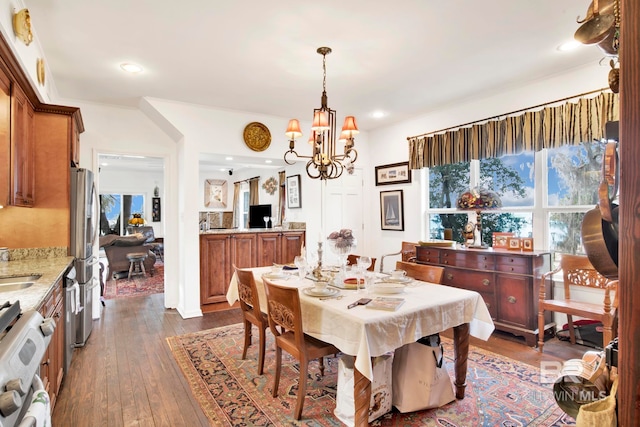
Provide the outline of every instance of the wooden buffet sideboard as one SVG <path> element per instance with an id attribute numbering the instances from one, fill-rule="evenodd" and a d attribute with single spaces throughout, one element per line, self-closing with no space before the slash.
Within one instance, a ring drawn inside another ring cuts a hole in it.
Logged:
<path id="1" fill-rule="evenodd" d="M 450 286 L 476 291 L 481 294 L 491 314 L 496 329 L 524 337 L 528 345 L 536 346 L 537 331 L 538 298 L 541 274 L 550 270 L 551 256 L 550 252 L 526 252 L 496 249 L 475 249 L 416 246 L 417 263 L 441 266 L 445 268 L 443 284 Z M 546 295 L 553 295 L 550 284 L 546 283 Z M 551 327 L 551 313 L 546 313 L 547 319 L 545 323 Z"/>

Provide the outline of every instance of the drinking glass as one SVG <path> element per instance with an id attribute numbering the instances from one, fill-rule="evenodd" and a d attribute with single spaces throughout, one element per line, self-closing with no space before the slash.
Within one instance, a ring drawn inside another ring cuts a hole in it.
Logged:
<path id="1" fill-rule="evenodd" d="M 362 290 L 366 289 L 365 288 L 365 275 L 367 270 L 371 264 L 371 258 L 367 256 L 360 256 L 357 261 L 356 265 L 357 277 L 356 275 L 357 286 L 358 292 L 360 292 L 361 280 L 362 282 Z"/>
<path id="2" fill-rule="evenodd" d="M 263 219 L 265 223 L 265 228 L 268 228 L 268 223 L 270 219 L 270 217 L 268 216 L 264 216 Z"/>
<path id="3" fill-rule="evenodd" d="M 300 279 L 303 279 L 306 275 L 307 269 L 308 267 L 306 259 L 304 256 L 296 256 L 294 259 L 294 263 L 298 269 L 298 274 Z"/>

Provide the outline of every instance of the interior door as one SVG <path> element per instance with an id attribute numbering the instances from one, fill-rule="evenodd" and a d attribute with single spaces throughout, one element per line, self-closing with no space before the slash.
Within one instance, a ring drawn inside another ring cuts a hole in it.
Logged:
<path id="1" fill-rule="evenodd" d="M 364 227 L 363 214 L 364 210 L 363 201 L 363 188 L 362 169 L 356 168 L 351 176 L 346 171 L 340 178 L 326 181 L 326 186 L 323 187 L 325 195 L 324 200 L 323 216 L 324 220 L 323 230 L 325 235 L 329 235 L 333 231 L 337 231 L 344 228 L 351 229 L 357 241 L 357 246 L 353 253 L 364 253 L 365 237 L 363 234 Z M 337 256 L 327 249 L 322 257 L 329 263 L 337 264 L 338 260 Z"/>

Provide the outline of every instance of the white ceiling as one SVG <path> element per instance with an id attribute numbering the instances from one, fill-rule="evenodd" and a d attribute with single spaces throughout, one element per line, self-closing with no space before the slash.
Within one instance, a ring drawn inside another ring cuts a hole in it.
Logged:
<path id="1" fill-rule="evenodd" d="M 319 107 L 322 88 L 322 58 L 315 50 L 322 45 L 334 49 L 327 57 L 327 92 L 330 107 L 337 110 L 339 123 L 343 115 L 356 115 L 361 130 L 372 130 L 447 106 L 553 76 L 571 69 L 598 62 L 604 56 L 596 46 L 585 46 L 568 53 L 558 52 L 557 46 L 573 38 L 577 17 L 585 17 L 588 0 L 399 0 L 394 2 L 375 0 L 327 0 L 320 2 L 293 0 L 264 1 L 252 0 L 223 1 L 219 0 L 67 0 L 61 1 L 25 0 L 59 97 L 114 104 L 136 105 L 140 97 L 148 96 L 229 109 L 310 120 L 313 108 Z M 118 69 L 121 62 L 136 62 L 145 68 L 143 72 L 133 76 Z M 370 116 L 377 109 L 387 114 L 380 120 Z"/>

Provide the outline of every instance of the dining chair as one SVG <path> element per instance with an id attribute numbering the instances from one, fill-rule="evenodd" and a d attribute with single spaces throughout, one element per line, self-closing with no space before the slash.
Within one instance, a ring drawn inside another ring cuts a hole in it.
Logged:
<path id="1" fill-rule="evenodd" d="M 360 255 L 349 254 L 347 258 L 348 265 L 349 265 L 353 266 L 357 264 L 357 262 L 360 257 Z M 367 271 L 371 271 L 373 272 L 375 268 L 376 258 L 372 257 L 371 258 L 371 263 L 370 267 L 367 268 Z"/>
<path id="2" fill-rule="evenodd" d="M 406 271 L 407 275 L 417 280 L 438 284 L 442 284 L 444 273 L 444 267 L 424 264 L 419 264 L 412 262 L 396 261 L 396 269 L 398 269 Z"/>
<path id="3" fill-rule="evenodd" d="M 259 344 L 258 375 L 262 375 L 264 366 L 266 330 L 268 327 L 268 320 L 267 315 L 261 312 L 258 293 L 254 277 L 252 271 L 239 269 L 234 264 L 233 267 L 237 276 L 238 291 L 241 308 L 244 320 L 244 343 L 242 357 L 243 361 L 246 357 L 247 349 L 251 345 L 252 337 L 252 324 L 258 328 L 259 332 Z"/>
<path id="4" fill-rule="evenodd" d="M 277 398 L 282 364 L 282 349 L 300 362 L 297 403 L 294 412 L 295 419 L 300 421 L 306 393 L 308 368 L 308 361 L 318 359 L 320 372 L 324 377 L 324 357 L 338 352 L 337 348 L 331 344 L 327 343 L 305 334 L 302 325 L 302 318 L 299 294 L 297 288 L 278 285 L 263 277 L 267 298 L 269 327 L 275 337 L 276 351 L 276 369 L 272 396 Z"/>
<path id="5" fill-rule="evenodd" d="M 586 256 L 563 254 L 558 267 L 551 271 L 543 274 L 541 278 L 538 306 L 538 349 L 542 353 L 544 343 L 545 319 L 544 312 L 549 311 L 562 313 L 566 314 L 571 344 L 576 343 L 573 321 L 573 315 L 602 322 L 603 326 L 603 347 L 604 349 L 617 334 L 616 332 L 618 297 L 617 286 L 619 281 L 609 279 L 598 272 Z M 602 303 L 591 303 L 572 298 L 571 291 L 581 288 L 604 289 Z M 553 287 L 553 276 L 562 271 L 562 285 L 564 289 L 564 299 L 547 299 L 545 286 L 548 279 Z M 615 296 L 612 302 L 611 292 L 615 292 Z"/>
<path id="6" fill-rule="evenodd" d="M 401 260 L 407 262 L 414 262 L 416 258 L 416 247 L 419 243 L 409 242 L 403 241 L 401 245 L 401 250 L 393 253 L 382 255 L 380 259 L 380 273 L 384 272 L 384 261 L 386 257 L 401 255 Z"/>

